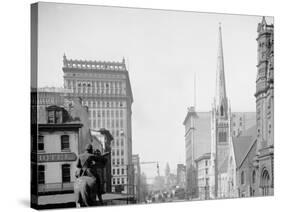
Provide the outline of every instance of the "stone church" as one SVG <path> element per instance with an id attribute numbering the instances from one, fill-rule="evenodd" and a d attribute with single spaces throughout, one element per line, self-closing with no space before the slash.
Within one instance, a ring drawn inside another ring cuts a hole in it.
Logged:
<path id="1" fill-rule="evenodd" d="M 223 47 L 222 42 L 222 33 L 221 26 L 219 26 L 219 43 L 217 62 L 216 85 L 216 91 L 214 101 L 212 108 L 211 121 L 211 158 L 210 181 L 210 198 L 220 198 L 224 197 L 226 192 L 224 186 L 226 182 L 227 174 L 227 163 L 229 155 L 229 149 L 231 137 L 230 123 L 231 117 L 230 104 L 227 97 L 226 91 L 226 87 L 224 67 Z"/>

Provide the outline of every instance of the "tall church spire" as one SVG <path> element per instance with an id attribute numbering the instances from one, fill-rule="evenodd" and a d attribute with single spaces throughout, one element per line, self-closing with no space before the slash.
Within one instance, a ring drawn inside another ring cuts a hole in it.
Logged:
<path id="1" fill-rule="evenodd" d="M 226 86 L 225 79 L 224 66 L 223 49 L 222 40 L 222 36 L 221 23 L 219 23 L 219 35 L 218 46 L 219 44 L 218 51 L 217 63 L 216 82 L 216 94 L 215 98 L 216 104 L 217 109 L 219 110 L 221 115 L 226 114 L 227 110 L 227 103 Z"/>

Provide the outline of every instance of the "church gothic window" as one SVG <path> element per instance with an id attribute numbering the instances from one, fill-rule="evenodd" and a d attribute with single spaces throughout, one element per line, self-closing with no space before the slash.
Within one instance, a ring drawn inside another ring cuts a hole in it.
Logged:
<path id="1" fill-rule="evenodd" d="M 221 116 L 223 116 L 224 115 L 223 110 L 223 106 L 221 104 L 220 111 Z"/>
<path id="2" fill-rule="evenodd" d="M 221 142 L 222 143 L 227 141 L 227 133 L 225 132 L 219 132 L 219 142 Z"/>
<path id="3" fill-rule="evenodd" d="M 241 180 L 240 178 L 241 184 L 242 185 L 243 185 L 245 180 L 245 175 L 243 170 L 241 174 Z"/>
<path id="4" fill-rule="evenodd" d="M 261 178 L 261 179 L 262 195 L 265 196 L 267 196 L 269 193 L 270 182 L 268 181 L 270 181 L 270 177 L 268 172 L 265 168 L 265 170 L 263 170 Z"/>
<path id="5" fill-rule="evenodd" d="M 254 184 L 256 180 L 256 174 L 255 169 L 252 174 L 252 183 Z"/>

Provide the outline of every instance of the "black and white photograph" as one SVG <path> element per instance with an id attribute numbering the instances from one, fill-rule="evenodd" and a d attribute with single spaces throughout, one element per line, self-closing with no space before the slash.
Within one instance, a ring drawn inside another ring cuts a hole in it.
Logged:
<path id="1" fill-rule="evenodd" d="M 274 196 L 274 16 L 199 12 L 74 4 L 39 2 L 30 5 L 31 31 L 31 106 L 31 153 L 31 207 L 37 209 L 72 208 L 214 200 Z"/>

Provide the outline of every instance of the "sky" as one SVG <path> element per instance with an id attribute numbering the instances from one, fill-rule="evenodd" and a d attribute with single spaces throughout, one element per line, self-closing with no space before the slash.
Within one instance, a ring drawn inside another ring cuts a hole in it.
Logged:
<path id="1" fill-rule="evenodd" d="M 184 129 L 183 122 L 187 112 L 187 108 L 194 105 L 194 95 L 196 94 L 196 111 L 210 111 L 215 93 L 215 83 L 218 43 L 218 27 L 221 22 L 227 95 L 231 105 L 231 110 L 237 112 L 243 112 L 255 111 L 255 87 L 257 56 L 257 26 L 263 17 L 259 16 L 236 15 L 141 9 L 46 3 L 40 3 L 39 9 L 38 52 L 38 87 L 50 86 L 63 87 L 63 79 L 62 64 L 63 54 L 72 59 L 112 61 L 120 61 L 125 58 L 130 78 L 134 100 L 132 107 L 132 130 L 133 154 L 139 154 L 141 161 L 160 161 L 160 174 L 164 174 L 164 169 L 168 161 L 172 172 L 176 173 L 176 164 L 185 162 L 184 143 Z M 156 165 L 141 165 L 142 170 L 147 173 L 148 177 L 156 176 Z M 265 17 L 268 23 L 273 23 L 273 17 Z M 196 74 L 196 93 L 194 90 L 194 80 Z"/>

